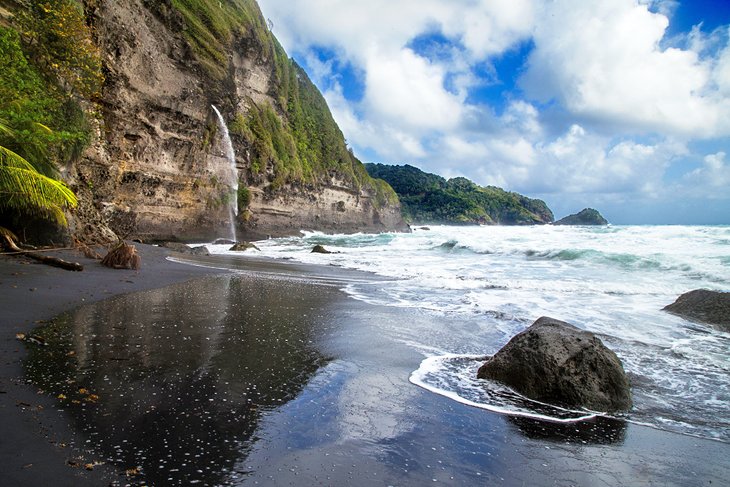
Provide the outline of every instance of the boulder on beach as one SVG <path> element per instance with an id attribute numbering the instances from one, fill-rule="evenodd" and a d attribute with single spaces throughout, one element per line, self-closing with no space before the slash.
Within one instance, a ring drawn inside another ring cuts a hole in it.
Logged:
<path id="1" fill-rule="evenodd" d="M 526 330 L 513 337 L 503 348 L 481 366 L 477 374 L 478 378 L 495 380 L 503 383 L 524 396 L 538 401 L 571 408 L 585 408 L 596 411 L 617 411 L 628 410 L 632 404 L 629 382 L 620 361 L 614 352 L 607 348 L 594 334 L 553 318 L 542 317 Z"/>
<path id="2" fill-rule="evenodd" d="M 160 246 L 171 250 L 177 252 L 186 254 L 208 256 L 206 255 L 210 255 L 207 247 L 203 246 L 191 247 L 185 244 L 180 242 L 175 242 L 170 241 L 166 242 L 163 242 Z"/>
<path id="3" fill-rule="evenodd" d="M 192 247 L 189 252 L 193 255 L 204 256 L 209 256 L 210 254 L 209 250 L 208 249 L 205 245 L 199 245 L 201 246 Z"/>
<path id="4" fill-rule="evenodd" d="M 585 208 L 578 213 L 567 216 L 559 220 L 554 222 L 554 225 L 574 225 L 578 226 L 587 225 L 597 226 L 608 225 L 609 223 L 597 210 L 590 208 Z"/>
<path id="5" fill-rule="evenodd" d="M 663 308 L 664 310 L 690 320 L 697 321 L 713 325 L 726 332 L 730 332 L 730 292 L 723 292 L 700 289 L 681 294 L 675 302 Z"/>
<path id="6" fill-rule="evenodd" d="M 261 250 L 254 244 L 249 242 L 238 242 L 229 249 L 229 251 L 242 252 L 247 250 L 252 249 L 259 251 Z"/>
<path id="7" fill-rule="evenodd" d="M 321 245 L 315 245 L 312 250 L 311 253 L 331 254 L 336 252 L 334 252 L 330 251 Z"/>

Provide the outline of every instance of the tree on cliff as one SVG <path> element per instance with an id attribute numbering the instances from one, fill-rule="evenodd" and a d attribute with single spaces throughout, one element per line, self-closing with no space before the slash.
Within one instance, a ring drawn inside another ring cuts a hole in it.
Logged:
<path id="1" fill-rule="evenodd" d="M 90 30 L 87 25 L 84 13 L 79 3 L 73 0 L 29 1 L 25 0 L 19 3 L 24 7 L 18 11 L 16 21 L 22 38 L 37 66 L 49 77 L 60 82 L 66 89 L 86 98 L 93 98 L 98 95 L 104 79 L 101 68 L 101 60 L 97 46 L 93 43 Z"/>

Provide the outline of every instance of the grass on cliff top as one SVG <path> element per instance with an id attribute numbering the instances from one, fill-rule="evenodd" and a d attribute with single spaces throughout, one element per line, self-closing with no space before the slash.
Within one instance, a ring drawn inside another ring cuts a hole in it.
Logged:
<path id="1" fill-rule="evenodd" d="M 255 38 L 263 49 L 268 47 L 268 29 L 257 4 L 254 0 L 172 0 L 172 4 L 184 17 L 186 25 L 185 35 L 192 48 L 198 60 L 213 77 L 222 80 L 225 76 L 228 63 L 227 56 L 228 49 L 237 34 Z"/>

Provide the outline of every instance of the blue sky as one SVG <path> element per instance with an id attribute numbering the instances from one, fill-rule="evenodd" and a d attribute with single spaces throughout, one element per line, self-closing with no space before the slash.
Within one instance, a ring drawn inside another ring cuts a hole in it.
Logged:
<path id="1" fill-rule="evenodd" d="M 730 0 L 258 0 L 264 15 L 273 22 L 273 31 L 289 53 L 302 65 L 323 93 L 349 144 L 362 161 L 413 165 L 446 177 L 465 176 L 484 186 L 490 184 L 544 199 L 559 217 L 589 206 L 598 208 L 612 223 L 730 224 Z"/>

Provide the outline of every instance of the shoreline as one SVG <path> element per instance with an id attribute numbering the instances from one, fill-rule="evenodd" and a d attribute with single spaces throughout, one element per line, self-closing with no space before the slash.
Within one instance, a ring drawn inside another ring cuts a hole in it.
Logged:
<path id="1" fill-rule="evenodd" d="M 339 288 L 343 282 L 370 277 L 366 273 L 322 265 L 284 262 L 248 255 L 226 259 L 193 257 L 139 244 L 142 266 L 140 271 L 112 270 L 74 252 L 58 252 L 58 256 L 82 262 L 87 270 L 75 273 L 7 257 L 0 257 L 0 304 L 5 311 L 0 318 L 0 340 L 5 359 L 0 367 L 0 431 L 2 435 L 0 483 L 11 485 L 104 485 L 125 479 L 113 465 L 101 465 L 88 472 L 82 466 L 95 458 L 75 458 L 85 447 L 74 442 L 79 434 L 55 397 L 37 392 L 37 387 L 27 383 L 21 361 L 27 355 L 26 346 L 15 338 L 15 332 L 28 332 L 43 321 L 82 305 L 133 292 L 151 290 L 189 281 L 193 290 L 198 278 L 231 273 L 224 269 L 190 266 L 225 263 L 219 267 L 236 266 L 250 279 L 244 279 L 251 288 L 264 284 L 270 292 L 262 300 L 276 306 L 291 296 L 291 291 L 308 289 L 318 294 L 319 308 L 328 310 L 323 322 L 329 327 L 320 347 L 328 361 L 312 378 L 313 387 L 303 384 L 302 401 L 328 403 L 330 396 L 341 401 L 343 392 L 331 388 L 342 381 L 359 394 L 345 396 L 347 405 L 363 414 L 338 420 L 351 431 L 351 438 L 332 449 L 330 425 L 321 422 L 312 406 L 299 406 L 297 398 L 261 419 L 256 434 L 261 437 L 244 460 L 248 466 L 245 481 L 282 485 L 291 482 L 322 482 L 326 456 L 336 455 L 342 465 L 358 464 L 358 468 L 341 468 L 327 483 L 333 485 L 378 479 L 406 485 L 419 485 L 424 479 L 398 476 L 390 464 L 383 465 L 370 451 L 372 442 L 351 439 L 368 435 L 359 422 L 371 415 L 375 430 L 387 429 L 404 421 L 414 424 L 408 432 L 396 435 L 398 455 L 412 442 L 430 445 L 418 454 L 423 462 L 434 464 L 454 460 L 453 473 L 461 482 L 503 478 L 504 485 L 518 485 L 539 473 L 539 485 L 563 479 L 564 469 L 570 469 L 573 480 L 626 482 L 630 478 L 641 484 L 699 485 L 730 479 L 730 468 L 723 460 L 730 451 L 729 444 L 632 424 L 602 426 L 621 441 L 595 441 L 604 432 L 574 433 L 565 428 L 547 429 L 541 423 L 468 407 L 410 384 L 407 378 L 421 358 L 418 352 L 378 336 L 377 322 L 430 318 L 402 310 L 368 304 L 345 295 Z M 431 457 L 431 442 L 462 435 L 471 443 L 481 441 L 489 456 L 476 465 L 468 458 Z M 321 444 L 288 451 L 293 429 L 295 438 L 310 427 Z M 391 377 L 384 388 L 392 393 L 373 402 L 367 389 L 379 383 L 381 374 Z M 476 478 L 464 472 L 477 467 L 485 472 Z M 383 356 L 398 357 L 390 366 L 380 364 Z M 509 472 L 527 458 L 528 465 L 523 471 Z M 594 472 L 592 462 L 608 462 Z M 68 466 L 69 460 L 78 462 L 79 467 Z M 448 481 L 443 472 L 433 475 Z M 384 431 L 385 438 L 396 433 Z"/>

